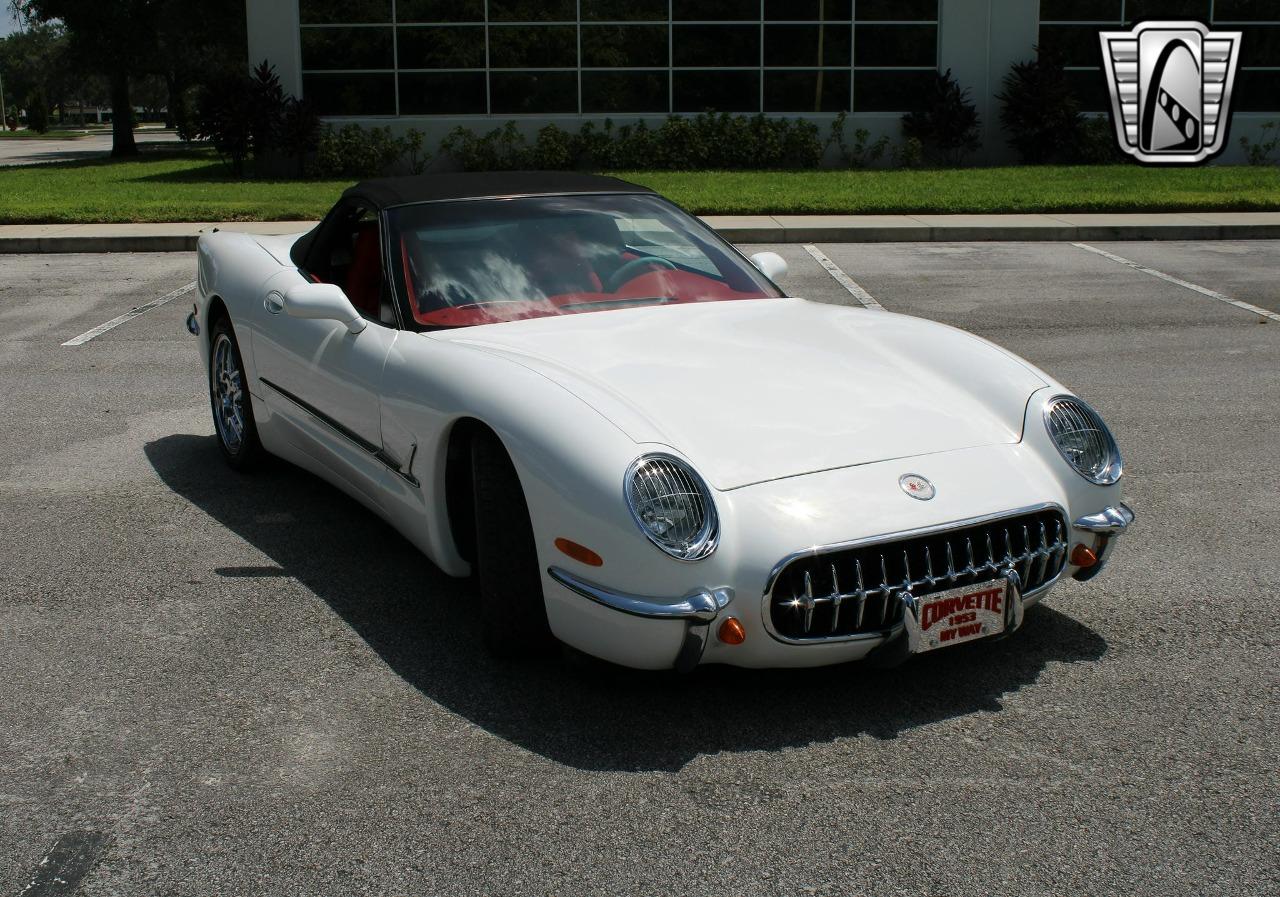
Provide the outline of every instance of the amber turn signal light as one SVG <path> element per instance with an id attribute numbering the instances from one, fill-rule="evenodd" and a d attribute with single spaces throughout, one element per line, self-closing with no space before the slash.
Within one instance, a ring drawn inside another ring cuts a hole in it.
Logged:
<path id="1" fill-rule="evenodd" d="M 740 645 L 746 640 L 746 632 L 742 623 L 735 617 L 728 617 L 721 624 L 718 630 L 718 636 L 721 642 L 730 645 Z"/>
<path id="2" fill-rule="evenodd" d="M 1083 544 L 1077 544 L 1072 551 L 1070 559 L 1071 564 L 1083 568 L 1089 568 L 1096 564 L 1098 559 L 1096 553 L 1091 549 Z"/>
<path id="3" fill-rule="evenodd" d="M 569 557 L 588 566 L 599 567 L 603 565 L 603 559 L 596 553 L 590 549 L 576 542 L 561 537 L 556 539 L 554 543 L 557 549 Z"/>

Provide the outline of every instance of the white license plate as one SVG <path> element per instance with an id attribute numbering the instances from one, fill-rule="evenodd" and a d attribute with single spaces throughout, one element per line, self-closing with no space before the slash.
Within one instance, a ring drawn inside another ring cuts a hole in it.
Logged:
<path id="1" fill-rule="evenodd" d="M 918 650 L 923 652 L 976 640 L 1003 632 L 1005 628 L 1005 609 L 1007 594 L 1007 579 L 1000 578 L 994 580 L 937 593 L 920 598 L 918 606 L 921 637 Z"/>

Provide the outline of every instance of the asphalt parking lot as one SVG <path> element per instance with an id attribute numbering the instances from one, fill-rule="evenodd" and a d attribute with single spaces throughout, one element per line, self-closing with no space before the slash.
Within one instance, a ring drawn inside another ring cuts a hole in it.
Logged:
<path id="1" fill-rule="evenodd" d="M 710 668 L 688 677 L 634 673 L 575 662 L 503 666 L 485 656 L 465 610 L 468 595 L 375 518 L 325 484 L 284 465 L 249 479 L 228 472 L 219 457 L 183 298 L 153 309 L 76 348 L 60 344 L 194 279 L 193 255 L 0 256 L 0 876 L 0 897 L 22 893 L 56 843 L 54 863 L 83 858 L 83 895 L 341 894 L 920 895 L 1152 894 L 1259 895 L 1280 893 L 1280 644 L 1272 612 L 1280 600 L 1280 323 L 1068 243 L 823 245 L 818 248 L 888 310 L 938 319 L 986 336 L 1048 370 L 1095 405 L 1114 428 L 1127 457 L 1127 493 L 1140 518 L 1109 569 L 1091 584 L 1062 584 L 1013 640 L 932 654 L 898 670 L 740 671 Z M 1221 295 L 1280 313 L 1280 242 L 1098 243 L 1096 247 Z M 802 246 L 777 246 L 792 265 L 789 291 L 823 301 L 857 303 Z"/>

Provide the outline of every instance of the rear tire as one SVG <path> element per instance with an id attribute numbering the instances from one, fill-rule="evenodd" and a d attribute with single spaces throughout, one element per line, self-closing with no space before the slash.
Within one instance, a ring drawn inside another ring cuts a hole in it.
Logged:
<path id="1" fill-rule="evenodd" d="M 236 471 L 247 472 L 259 466 L 265 453 L 260 442 L 246 380 L 245 369 L 233 328 L 229 318 L 221 317 L 211 329 L 211 349 L 209 359 L 209 380 L 211 407 L 218 444 L 227 463 Z"/>
<path id="2" fill-rule="evenodd" d="M 497 656 L 507 658 L 542 654 L 553 642 L 547 618 L 539 563 L 528 508 L 516 470 L 500 441 L 493 434 L 481 433 L 471 443 L 475 506 L 476 562 L 482 632 L 486 646 Z"/>

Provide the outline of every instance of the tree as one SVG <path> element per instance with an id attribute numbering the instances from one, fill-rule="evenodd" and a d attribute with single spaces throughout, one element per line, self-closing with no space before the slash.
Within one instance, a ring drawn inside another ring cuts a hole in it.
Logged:
<path id="1" fill-rule="evenodd" d="M 69 80 L 67 61 L 67 40 L 60 27 L 53 25 L 39 25 L 0 39 L 0 67 L 5 73 L 6 103 L 27 110 L 28 124 L 31 129 L 40 132 L 47 131 L 49 126 L 49 111 L 53 105 L 61 105 Z"/>
<path id="2" fill-rule="evenodd" d="M 248 68 L 245 5 L 244 0 L 203 0 L 193 3 L 182 0 L 163 0 L 157 22 L 157 50 L 154 73 L 164 79 L 168 93 L 166 125 L 182 132 L 191 130 L 192 102 L 191 95 L 203 84 L 229 73 L 241 74 Z"/>
<path id="3" fill-rule="evenodd" d="M 1003 81 L 1004 91 L 997 96 L 1001 103 L 1000 121 L 1008 135 L 1008 143 L 1016 149 L 1024 162 L 1036 164 L 1050 161 L 1056 158 L 1070 158 L 1079 144 L 1082 121 L 1078 102 L 1072 90 L 1061 60 L 1054 54 L 1037 48 L 1038 56 L 1034 60 L 1015 63 Z"/>
<path id="4" fill-rule="evenodd" d="M 944 73 L 937 74 L 922 107 L 902 117 L 902 128 L 904 136 L 917 139 L 946 164 L 959 165 L 966 154 L 980 148 L 979 126 L 980 122 L 976 107 L 969 99 L 968 88 L 961 88 L 949 69 Z"/>
<path id="5" fill-rule="evenodd" d="M 45 22 L 62 21 L 70 38 L 70 54 L 85 70 L 98 71 L 108 78 L 113 112 L 113 157 L 135 155 L 138 150 L 134 139 L 130 76 L 147 72 L 157 50 L 157 21 L 162 2 L 157 0 L 11 0 L 14 10 L 30 20 Z"/>
<path id="6" fill-rule="evenodd" d="M 99 72 L 109 80 L 113 118 L 113 157 L 137 154 L 133 133 L 133 109 L 130 79 L 155 74 L 165 78 L 170 116 L 176 116 L 184 107 L 184 91 L 207 73 L 213 75 L 244 63 L 246 45 L 243 0 L 204 0 L 196 4 L 186 0 L 9 0 L 15 12 L 31 21 L 62 22 L 69 36 L 71 57 L 86 71 Z"/>

